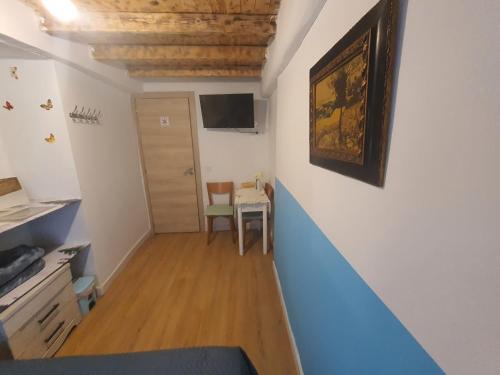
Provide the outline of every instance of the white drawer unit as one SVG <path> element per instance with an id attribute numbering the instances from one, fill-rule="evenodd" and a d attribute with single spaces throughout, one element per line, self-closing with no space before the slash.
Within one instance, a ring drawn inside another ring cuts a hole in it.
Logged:
<path id="1" fill-rule="evenodd" d="M 50 357 L 58 350 L 73 327 L 79 323 L 81 318 L 75 294 L 73 290 L 69 265 L 66 264 L 48 277 L 0 314 L 0 356 L 17 359 L 26 359 Z"/>

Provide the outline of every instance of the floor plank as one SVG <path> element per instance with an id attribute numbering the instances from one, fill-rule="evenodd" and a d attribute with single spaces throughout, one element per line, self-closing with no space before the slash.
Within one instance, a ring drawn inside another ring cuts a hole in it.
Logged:
<path id="1" fill-rule="evenodd" d="M 241 346 L 253 361 L 261 375 L 294 375 L 296 371 L 272 267 L 272 253 L 264 256 L 261 250 L 261 242 L 255 243 L 242 258 L 237 253 L 237 246 L 232 243 L 229 232 L 220 232 L 207 248 L 205 233 L 156 235 L 141 248 L 115 280 L 104 297 L 100 299 L 92 311 L 72 333 L 59 352 L 57 356 L 103 354 L 198 346 Z"/>

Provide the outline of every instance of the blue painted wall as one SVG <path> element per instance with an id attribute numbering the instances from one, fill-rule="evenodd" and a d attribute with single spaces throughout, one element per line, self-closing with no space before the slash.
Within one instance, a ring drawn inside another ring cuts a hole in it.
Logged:
<path id="1" fill-rule="evenodd" d="M 286 188 L 277 180 L 276 185 L 275 236 L 275 260 L 291 324 L 300 354 L 305 375 L 362 374 L 402 374 L 406 375 L 419 374 L 440 374 L 444 373 L 413 337 L 349 264 L 316 225 Z"/>

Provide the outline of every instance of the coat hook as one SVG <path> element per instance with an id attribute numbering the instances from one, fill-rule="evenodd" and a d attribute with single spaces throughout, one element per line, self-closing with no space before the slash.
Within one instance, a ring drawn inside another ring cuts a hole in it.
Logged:
<path id="1" fill-rule="evenodd" d="M 75 119 L 77 112 L 78 107 L 76 104 L 75 107 L 73 111 L 69 113 L 70 119 L 71 117 L 74 122 L 75 120 Z"/>
<path id="2" fill-rule="evenodd" d="M 78 115 L 78 119 L 82 120 L 84 119 L 84 115 L 85 107 L 82 107 L 82 108 L 79 113 Z"/>
<path id="3" fill-rule="evenodd" d="M 90 121 L 90 117 L 91 109 L 89 108 L 86 113 L 84 117 L 85 117 L 86 122 L 89 123 Z"/>

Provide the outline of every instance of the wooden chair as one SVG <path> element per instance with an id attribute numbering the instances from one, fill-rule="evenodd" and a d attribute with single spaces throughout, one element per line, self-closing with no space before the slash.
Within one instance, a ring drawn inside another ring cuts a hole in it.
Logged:
<path id="1" fill-rule="evenodd" d="M 274 190 L 271 184 L 265 183 L 264 190 L 269 199 L 271 203 L 271 215 L 268 214 L 268 243 L 270 248 L 273 248 L 273 226 L 272 219 L 274 212 Z M 243 244 L 245 244 L 245 239 L 247 224 L 254 221 L 262 221 L 262 212 L 245 212 L 242 214 L 243 236 Z"/>
<path id="2" fill-rule="evenodd" d="M 210 245 L 211 237 L 213 230 L 213 223 L 215 218 L 220 217 L 225 217 L 229 219 L 232 233 L 232 239 L 235 243 L 235 233 L 236 233 L 234 217 L 233 198 L 234 186 L 233 182 L 219 182 L 215 183 L 207 183 L 207 188 L 209 200 L 209 204 L 206 208 L 205 213 L 208 222 L 207 241 L 207 245 Z M 228 204 L 214 204 L 213 194 L 229 194 L 229 200 Z"/>

